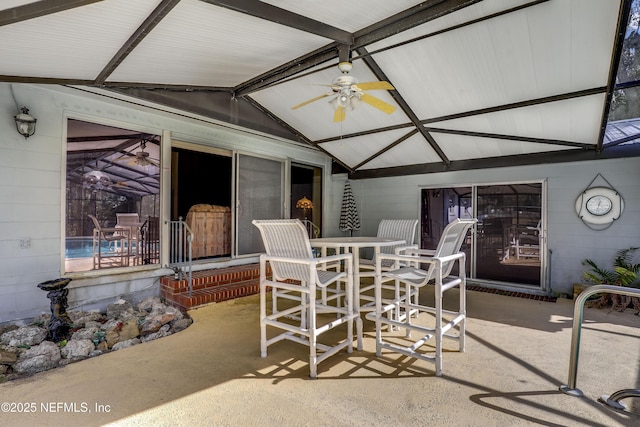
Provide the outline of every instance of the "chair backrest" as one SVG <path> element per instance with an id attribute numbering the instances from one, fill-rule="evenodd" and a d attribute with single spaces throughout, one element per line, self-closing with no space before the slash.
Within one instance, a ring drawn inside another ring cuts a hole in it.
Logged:
<path id="1" fill-rule="evenodd" d="M 443 231 L 439 242 L 433 256 L 433 258 L 450 256 L 459 252 L 467 234 L 467 231 L 478 221 L 475 219 L 461 219 L 457 218 L 446 226 Z M 451 272 L 456 261 L 450 261 L 443 264 L 442 271 L 443 269 L 442 277 L 448 276 Z M 432 279 L 435 272 L 433 263 L 430 265 L 428 276 L 429 276 L 429 280 Z"/>
<path id="2" fill-rule="evenodd" d="M 139 225 L 140 220 L 139 217 L 138 213 L 116 213 L 117 221 L 116 227 L 117 226 L 132 226 Z"/>
<path id="3" fill-rule="evenodd" d="M 100 231 L 101 231 L 102 226 L 100 224 L 98 220 L 94 215 L 88 214 L 87 216 L 91 219 L 94 224 L 94 228 Z"/>
<path id="4" fill-rule="evenodd" d="M 267 255 L 295 259 L 313 259 L 312 251 L 306 229 L 300 220 L 296 219 L 278 219 L 276 220 L 253 220 L 252 223 L 259 229 Z M 306 282 L 310 281 L 310 270 L 308 265 L 304 264 L 289 262 L 270 262 L 271 269 L 274 276 L 277 280 L 291 279 Z"/>
<path id="5" fill-rule="evenodd" d="M 413 245 L 415 242 L 416 229 L 418 224 L 418 219 L 406 219 L 394 220 L 384 219 L 380 221 L 378 228 L 377 237 L 400 239 L 405 240 L 405 245 Z M 384 253 L 393 254 L 395 249 L 394 246 L 381 247 L 381 252 Z"/>

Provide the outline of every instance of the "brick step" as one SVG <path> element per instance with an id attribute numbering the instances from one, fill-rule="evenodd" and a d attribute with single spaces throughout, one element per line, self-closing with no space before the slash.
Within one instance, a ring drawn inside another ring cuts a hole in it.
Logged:
<path id="1" fill-rule="evenodd" d="M 187 279 L 176 280 L 173 275 L 160 278 L 160 295 L 167 303 L 185 311 L 195 307 L 259 293 L 259 263 L 218 269 L 198 271 L 192 273 L 192 291 L 189 295 L 189 288 Z"/>
<path id="2" fill-rule="evenodd" d="M 189 291 L 173 294 L 169 296 L 165 296 L 166 303 L 184 311 L 205 305 L 256 294 L 259 293 L 259 278 L 246 281 L 220 285 L 193 290 L 190 297 Z"/>

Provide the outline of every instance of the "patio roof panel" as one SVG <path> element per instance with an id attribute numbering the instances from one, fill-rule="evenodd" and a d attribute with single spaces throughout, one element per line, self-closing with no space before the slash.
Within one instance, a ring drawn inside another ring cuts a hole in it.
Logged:
<path id="1" fill-rule="evenodd" d="M 329 39 L 250 16 L 240 15 L 242 19 L 238 19 L 238 12 L 193 0 L 182 0 L 157 26 L 122 63 L 109 78 L 110 81 L 133 82 L 142 81 L 180 85 L 211 86 L 234 86 L 268 70 L 331 42 Z M 244 64 L 238 68 L 238 63 Z"/>
<path id="2" fill-rule="evenodd" d="M 30 76 L 79 79 L 91 80 L 95 78 L 135 30 L 154 9 L 160 0 L 141 0 L 134 2 L 126 0 L 113 0 L 108 2 L 100 2 L 0 27 L 0 59 L 0 75 Z M 28 46 L 28 55 L 24 52 Z"/>

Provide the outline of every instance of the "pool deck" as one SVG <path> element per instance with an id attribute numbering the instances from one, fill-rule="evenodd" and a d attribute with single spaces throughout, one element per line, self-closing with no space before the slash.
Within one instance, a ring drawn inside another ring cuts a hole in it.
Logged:
<path id="1" fill-rule="evenodd" d="M 640 318 L 629 309 L 623 313 L 585 309 L 577 387 L 584 392 L 584 397 L 572 397 L 557 390 L 567 382 L 574 302 L 566 299 L 550 302 L 468 291 L 467 349 L 464 353 L 457 352 L 455 344 L 445 341 L 443 377 L 434 377 L 433 365 L 385 351 L 381 357 L 376 357 L 373 324 L 365 322 L 364 351 L 340 352 L 319 365 L 319 379 L 309 379 L 308 349 L 293 342 L 280 342 L 270 347 L 266 359 L 259 355 L 259 297 L 251 296 L 190 310 L 195 324 L 177 334 L 0 385 L 2 402 L 34 404 L 35 411 L 0 413 L 1 426 L 113 425 L 118 426 L 395 426 L 418 425 L 443 426 L 640 426 L 640 399 L 624 399 L 630 410 L 616 411 L 604 406 L 596 398 L 624 388 L 640 388 Z"/>

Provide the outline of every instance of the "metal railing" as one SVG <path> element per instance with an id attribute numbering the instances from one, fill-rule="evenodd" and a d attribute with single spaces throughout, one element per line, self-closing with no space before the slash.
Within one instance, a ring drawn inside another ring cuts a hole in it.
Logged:
<path id="1" fill-rule="evenodd" d="M 301 220 L 301 221 L 307 230 L 307 232 L 310 238 L 315 238 L 319 237 L 320 231 L 319 227 L 309 220 L 305 219 L 303 220 Z"/>
<path id="2" fill-rule="evenodd" d="M 187 224 L 180 218 L 176 221 L 165 221 L 169 226 L 170 247 L 169 254 L 169 262 L 168 267 L 173 269 L 177 279 L 187 278 L 189 290 L 189 296 L 192 296 L 192 251 L 193 233 Z"/>
<path id="3" fill-rule="evenodd" d="M 574 319 L 573 323 L 568 383 L 567 385 L 562 385 L 559 390 L 564 393 L 572 396 L 583 397 L 583 392 L 576 387 L 581 331 L 583 318 L 584 304 L 589 297 L 595 294 L 606 293 L 624 295 L 635 297 L 640 297 L 640 289 L 609 285 L 595 285 L 589 287 L 579 294 L 574 305 Z M 640 397 L 640 389 L 624 389 L 616 392 L 609 396 L 603 395 L 599 400 L 609 407 L 622 410 L 626 409 L 625 405 L 619 402 L 619 400 L 630 397 Z"/>

